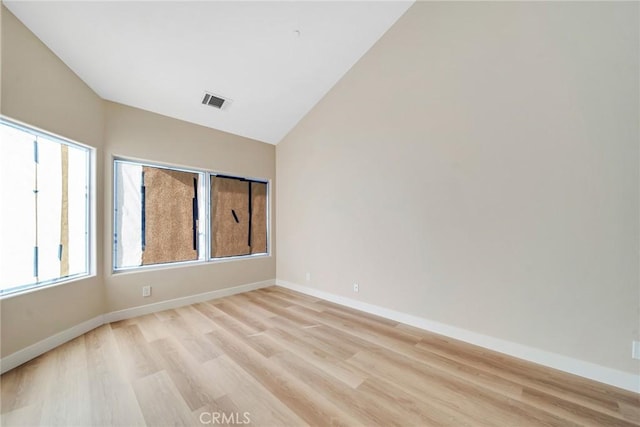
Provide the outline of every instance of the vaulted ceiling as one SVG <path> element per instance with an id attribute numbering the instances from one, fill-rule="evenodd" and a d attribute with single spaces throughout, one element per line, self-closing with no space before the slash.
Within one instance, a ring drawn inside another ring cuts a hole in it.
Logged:
<path id="1" fill-rule="evenodd" d="M 280 2 L 208 1 L 199 2 L 129 1 L 54 1 L 40 2 L 7 0 L 3 3 L 85 82 L 102 98 L 276 145 L 411 5 L 413 1 L 325 1 L 284 1 Z M 230 100 L 220 110 L 201 103 L 206 91 Z"/>

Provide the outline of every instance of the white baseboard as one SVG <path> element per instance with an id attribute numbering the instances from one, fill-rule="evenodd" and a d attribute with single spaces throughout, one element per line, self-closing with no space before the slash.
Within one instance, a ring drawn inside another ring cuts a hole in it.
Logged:
<path id="1" fill-rule="evenodd" d="M 4 373 L 57 347 L 73 339 L 102 325 L 104 316 L 100 315 L 58 333 L 9 355 L 0 360 L 0 373 Z"/>
<path id="2" fill-rule="evenodd" d="M 4 373 L 55 348 L 104 324 L 165 310 L 224 297 L 273 285 L 275 280 L 267 280 L 208 292 L 155 303 L 107 313 L 88 320 L 40 341 L 0 359 L 0 374 Z"/>
<path id="3" fill-rule="evenodd" d="M 274 285 L 275 280 L 266 280 L 268 281 L 257 282 L 198 294 L 169 300 L 111 312 L 104 315 L 106 323 L 132 318 L 156 312 L 180 307 L 188 305 L 228 296 Z"/>
<path id="4" fill-rule="evenodd" d="M 504 340 L 408 314 L 308 287 L 277 279 L 275 284 L 295 291 L 396 321 L 452 338 L 535 363 L 590 379 L 634 392 L 640 393 L 640 376 L 577 359 Z"/>

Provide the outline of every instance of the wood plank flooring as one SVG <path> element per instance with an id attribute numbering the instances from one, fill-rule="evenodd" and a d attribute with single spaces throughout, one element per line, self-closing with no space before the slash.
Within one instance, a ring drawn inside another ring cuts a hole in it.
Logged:
<path id="1" fill-rule="evenodd" d="M 306 426 L 640 426 L 640 395 L 563 373 L 277 287 L 273 287 L 105 325 L 59 347 L 1 376 L 1 425 L 120 426 L 190 426 L 209 425 Z"/>

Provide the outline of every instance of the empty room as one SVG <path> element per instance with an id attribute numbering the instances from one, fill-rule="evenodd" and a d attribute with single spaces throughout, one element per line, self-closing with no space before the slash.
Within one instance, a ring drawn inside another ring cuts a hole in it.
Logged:
<path id="1" fill-rule="evenodd" d="M 5 1 L 0 6 L 0 397 L 2 426 L 640 426 L 640 2 L 216 1 Z"/>

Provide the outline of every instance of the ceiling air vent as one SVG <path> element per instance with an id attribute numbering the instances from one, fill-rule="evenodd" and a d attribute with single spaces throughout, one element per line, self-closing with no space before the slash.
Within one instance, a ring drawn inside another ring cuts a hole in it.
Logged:
<path id="1" fill-rule="evenodd" d="M 208 93 L 205 92 L 205 94 L 202 100 L 202 104 L 210 106 L 219 109 L 221 109 L 223 106 L 227 101 L 227 100 L 218 96 Z"/>

